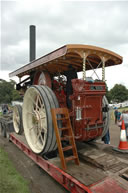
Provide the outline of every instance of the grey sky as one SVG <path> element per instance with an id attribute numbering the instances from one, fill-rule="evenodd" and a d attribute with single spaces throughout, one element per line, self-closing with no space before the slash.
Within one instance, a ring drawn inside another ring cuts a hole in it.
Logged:
<path id="1" fill-rule="evenodd" d="M 128 88 L 128 84 L 126 70 L 128 74 L 128 5 L 128 1 L 90 1 L 92 2 L 84 1 L 67 1 L 61 0 L 55 1 L 38 1 L 19 0 L 15 1 L 1 1 L 1 61 L 0 68 L 1 72 L 4 71 L 12 71 L 28 63 L 29 57 L 29 25 L 36 25 L 37 48 L 36 54 L 37 58 L 53 50 L 66 44 L 75 43 L 82 44 L 86 44 L 93 45 L 109 49 L 123 56 L 124 60 L 123 64 L 118 67 L 114 68 L 114 67 L 107 69 L 106 76 L 109 86 L 112 87 L 116 83 L 124 83 Z M 114 77 L 118 77 L 116 78 L 112 79 Z M 114 73 L 117 71 L 117 74 Z"/>

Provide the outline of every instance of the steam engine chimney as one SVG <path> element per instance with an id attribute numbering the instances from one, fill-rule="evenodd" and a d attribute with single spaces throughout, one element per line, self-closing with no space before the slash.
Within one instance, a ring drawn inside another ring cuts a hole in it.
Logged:
<path id="1" fill-rule="evenodd" d="M 29 49 L 29 60 L 30 62 L 36 59 L 36 27 L 34 25 L 30 25 L 30 31 L 29 29 L 30 36 L 29 34 L 30 42 L 29 40 L 30 45 L 28 46 L 30 46 Z"/>

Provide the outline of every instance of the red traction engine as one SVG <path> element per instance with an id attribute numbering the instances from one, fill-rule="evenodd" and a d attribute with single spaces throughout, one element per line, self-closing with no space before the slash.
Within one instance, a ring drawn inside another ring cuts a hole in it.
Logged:
<path id="1" fill-rule="evenodd" d="M 105 97 L 106 91 L 106 87 L 104 82 L 88 82 L 84 80 L 76 79 L 72 79 L 73 94 L 69 97 L 72 103 L 72 107 L 69 110 L 72 126 L 76 140 L 81 141 L 88 141 L 92 139 L 95 139 L 102 136 L 102 134 L 106 133 L 108 128 L 108 115 L 108 103 L 106 98 Z M 61 89 L 59 90 L 60 86 L 55 86 L 58 88 L 53 90 L 58 100 L 60 106 L 63 107 L 67 107 L 66 102 L 66 94 L 64 90 L 64 84 L 61 83 Z M 60 84 L 56 82 L 55 82 L 56 85 Z M 65 136 L 66 132 L 64 132 Z M 107 113 L 107 118 L 106 116 Z M 107 123 L 107 128 L 106 126 Z"/>
<path id="2" fill-rule="evenodd" d="M 17 75 L 21 81 L 17 85 L 17 90 L 24 92 L 23 107 L 23 113 L 20 107 L 14 108 L 13 118 L 15 131 L 20 134 L 22 125 L 21 123 L 23 118 L 23 126 L 26 139 L 32 151 L 38 154 L 44 154 L 56 150 L 57 148 L 56 138 L 53 125 L 51 110 L 52 108 L 67 107 L 67 87 L 66 87 L 68 80 L 64 75 L 68 71 L 69 65 L 72 65 L 76 73 L 82 73 L 81 79 L 75 78 L 71 78 L 72 92 L 68 97 L 71 103 L 71 107 L 68 108 L 75 139 L 77 141 L 83 142 L 102 138 L 106 133 L 109 127 L 109 107 L 108 102 L 105 96 L 106 92 L 105 79 L 105 67 L 116 65 L 122 63 L 122 57 L 115 53 L 105 49 L 93 46 L 85 45 L 66 45 L 40 58 L 35 60 L 11 73 L 10 72 L 10 77 Z M 94 70 L 94 74 L 96 75 L 96 79 L 87 76 L 87 70 Z M 100 67 L 102 71 L 102 81 L 98 76 L 96 72 Z M 62 131 L 61 136 L 68 135 L 67 131 Z M 26 75 L 28 76 L 23 80 L 20 79 Z"/>

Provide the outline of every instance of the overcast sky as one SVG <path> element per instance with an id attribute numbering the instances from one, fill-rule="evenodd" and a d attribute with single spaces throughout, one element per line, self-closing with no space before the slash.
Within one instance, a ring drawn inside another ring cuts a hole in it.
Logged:
<path id="1" fill-rule="evenodd" d="M 81 1 L 73 0 L 75 1 L 61 0 L 45 0 L 47 1 L 38 0 L 32 1 L 24 0 L 8 1 L 4 0 L 0 1 L 1 23 L 1 49 L 0 72 L 0 78 L 8 79 L 8 72 L 15 70 L 29 62 L 29 25 L 36 25 L 36 39 L 37 37 L 36 56 L 37 58 L 58 48 L 66 44 L 84 44 L 93 45 L 109 49 L 117 53 L 123 57 L 123 63 L 122 65 L 106 68 L 106 78 L 109 89 L 113 87 L 117 83 L 124 84 L 128 89 L 128 1 L 87 1 L 83 0 Z"/>

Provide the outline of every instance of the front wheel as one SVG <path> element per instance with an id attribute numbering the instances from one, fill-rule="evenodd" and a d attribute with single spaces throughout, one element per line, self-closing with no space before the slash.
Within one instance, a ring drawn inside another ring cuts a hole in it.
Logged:
<path id="1" fill-rule="evenodd" d="M 20 105 L 15 105 L 13 109 L 13 121 L 14 131 L 18 134 L 22 134 L 23 133 L 23 129 L 22 116 L 22 106 Z"/>

